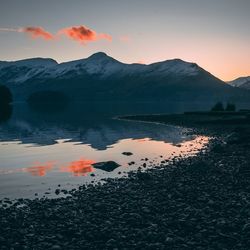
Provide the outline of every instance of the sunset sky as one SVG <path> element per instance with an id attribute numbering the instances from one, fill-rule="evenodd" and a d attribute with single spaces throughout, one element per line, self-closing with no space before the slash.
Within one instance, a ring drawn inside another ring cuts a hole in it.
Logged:
<path id="1" fill-rule="evenodd" d="M 41 1 L 31 0 L 0 0 L 0 60 L 15 60 L 33 57 L 47 57 L 52 58 L 60 62 L 78 59 L 87 57 L 96 52 L 103 51 L 120 61 L 127 63 L 139 62 L 148 64 L 153 62 L 176 58 L 180 58 L 187 61 L 195 62 L 216 76 L 224 80 L 232 80 L 238 77 L 250 75 L 250 0 L 126 0 L 93 0 L 89 1 L 79 0 L 45 0 Z"/>

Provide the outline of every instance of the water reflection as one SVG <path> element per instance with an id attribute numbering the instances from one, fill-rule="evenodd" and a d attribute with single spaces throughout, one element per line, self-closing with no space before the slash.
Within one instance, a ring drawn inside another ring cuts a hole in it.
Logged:
<path id="1" fill-rule="evenodd" d="M 47 172 L 51 171 L 55 164 L 55 162 L 48 162 L 43 164 L 38 162 L 37 162 L 33 164 L 35 165 L 34 166 L 26 168 L 24 168 L 24 171 L 29 173 L 33 176 L 44 176 L 48 173 Z"/>
<path id="2" fill-rule="evenodd" d="M 13 106 L 8 104 L 4 105 L 1 105 L 0 108 L 0 123 L 2 123 L 8 121 L 11 117 L 13 110 Z"/>
<path id="3" fill-rule="evenodd" d="M 85 109 L 72 109 L 64 112 L 43 114 L 34 112 L 26 107 L 16 107 L 10 120 L 0 126 L 0 197 L 33 197 L 35 192 L 41 194 L 48 193 L 48 188 L 52 189 L 60 184 L 64 188 L 71 188 L 94 181 L 99 181 L 104 178 L 124 176 L 130 171 L 143 167 L 148 168 L 161 165 L 163 161 L 175 156 L 194 154 L 206 144 L 210 138 L 192 135 L 185 128 L 138 122 L 123 121 L 112 119 L 114 115 L 134 113 L 142 113 L 135 107 L 129 110 L 125 109 L 123 113 L 121 108 L 114 112 L 109 108 L 102 106 L 98 108 L 86 106 Z M 112 161 L 118 164 L 109 172 L 97 165 L 92 165 L 96 163 L 104 163 Z M 129 156 L 122 154 L 124 152 L 132 152 L 133 154 Z M 147 157 L 148 161 L 144 162 Z"/>
<path id="4" fill-rule="evenodd" d="M 81 160 L 71 162 L 70 165 L 64 167 L 64 166 L 60 168 L 60 171 L 63 172 L 68 172 L 73 174 L 73 176 L 86 176 L 87 173 L 93 172 L 93 168 L 92 164 L 93 164 L 96 162 L 92 160 L 83 159 L 79 159 Z"/>

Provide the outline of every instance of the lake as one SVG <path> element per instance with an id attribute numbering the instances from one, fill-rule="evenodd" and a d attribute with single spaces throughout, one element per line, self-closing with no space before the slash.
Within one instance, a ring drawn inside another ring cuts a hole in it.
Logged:
<path id="1" fill-rule="evenodd" d="M 117 105 L 100 103 L 95 105 L 91 104 L 85 104 L 59 111 L 51 110 L 34 110 L 23 104 L 14 106 L 9 120 L 1 123 L 0 128 L 0 199 L 7 198 L 13 199 L 17 198 L 60 197 L 55 192 L 56 188 L 70 190 L 84 184 L 102 182 L 106 178 L 118 178 L 126 176 L 128 172 L 139 168 L 144 169 L 155 167 L 161 167 L 175 157 L 194 155 L 205 147 L 209 140 L 208 136 L 192 135 L 187 128 L 149 123 L 127 121 L 116 119 L 117 115 L 129 114 L 181 112 L 185 110 L 197 110 L 202 107 L 198 105 L 177 104 L 160 105 L 144 104 L 133 105 L 121 104 Z M 117 164 L 111 170 L 104 169 L 95 163 L 100 163 L 112 161 Z"/>

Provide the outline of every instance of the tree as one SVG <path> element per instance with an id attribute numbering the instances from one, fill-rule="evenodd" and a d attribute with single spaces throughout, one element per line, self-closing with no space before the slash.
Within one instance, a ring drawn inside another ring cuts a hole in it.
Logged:
<path id="1" fill-rule="evenodd" d="M 212 107 L 211 111 L 224 111 L 223 103 L 222 102 L 218 102 Z"/>
<path id="2" fill-rule="evenodd" d="M 232 111 L 232 112 L 236 111 L 236 107 L 235 104 L 229 103 L 227 103 L 227 105 L 225 109 L 227 111 Z"/>
<path id="3" fill-rule="evenodd" d="M 5 85 L 0 85 L 0 105 L 9 105 L 12 101 L 12 96 L 11 92 L 8 87 L 4 86 Z"/>
<path id="4" fill-rule="evenodd" d="M 5 85 L 0 85 L 0 123 L 4 121 L 6 121 L 10 118 L 12 111 L 12 106 L 10 105 L 12 101 L 12 95 L 8 87 L 4 86 Z"/>

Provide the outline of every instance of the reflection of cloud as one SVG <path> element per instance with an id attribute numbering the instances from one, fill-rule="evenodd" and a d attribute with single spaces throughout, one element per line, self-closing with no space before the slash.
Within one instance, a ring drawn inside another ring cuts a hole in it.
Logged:
<path id="1" fill-rule="evenodd" d="M 145 60 L 141 59 L 142 60 L 137 61 L 138 64 L 145 64 Z"/>
<path id="2" fill-rule="evenodd" d="M 90 29 L 85 26 L 81 25 L 83 26 L 76 26 L 65 28 L 59 31 L 59 34 L 63 34 L 67 36 L 67 37 L 79 42 L 84 43 L 92 41 L 94 41 L 102 39 L 110 41 L 112 41 L 112 37 L 110 35 L 102 33 L 100 34 L 96 33 L 95 31 Z"/>
<path id="3" fill-rule="evenodd" d="M 47 162 L 42 164 L 38 162 L 33 164 L 35 165 L 31 167 L 29 167 L 24 169 L 24 171 L 28 172 L 33 176 L 45 176 L 47 172 L 51 171 L 54 166 L 55 162 Z"/>
<path id="4" fill-rule="evenodd" d="M 85 176 L 87 173 L 92 172 L 93 172 L 93 168 L 92 164 L 93 164 L 96 162 L 92 160 L 82 159 L 78 160 L 80 161 L 75 161 L 71 162 L 69 166 L 63 167 L 60 168 L 60 171 L 63 172 L 69 172 L 73 174 L 75 176 Z"/>

